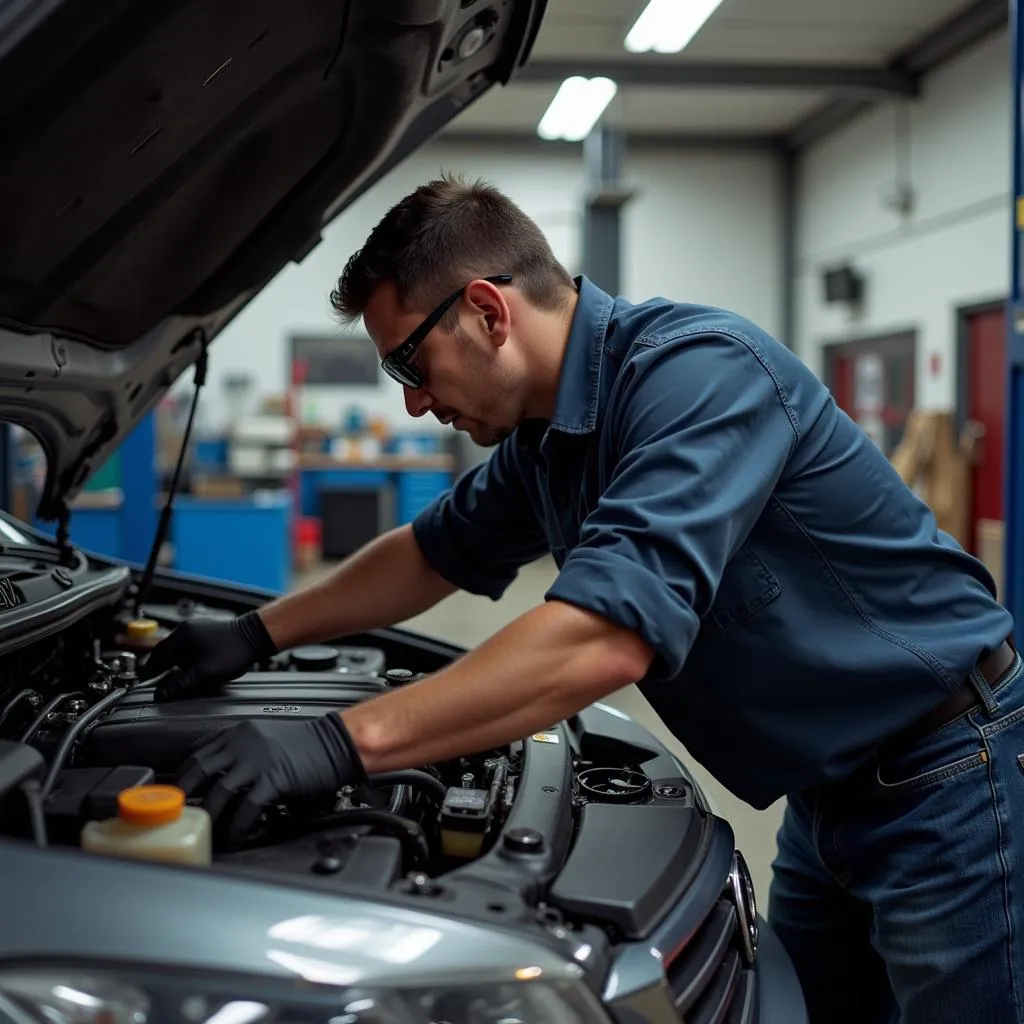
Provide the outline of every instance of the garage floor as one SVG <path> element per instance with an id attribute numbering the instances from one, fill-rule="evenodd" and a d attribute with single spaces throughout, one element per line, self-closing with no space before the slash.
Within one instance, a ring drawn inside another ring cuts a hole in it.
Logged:
<path id="1" fill-rule="evenodd" d="M 518 615 L 541 602 L 545 591 L 557 573 L 553 562 L 545 560 L 525 568 L 500 601 L 496 602 L 459 592 L 424 614 L 403 625 L 465 647 L 472 647 L 486 639 Z M 754 810 L 734 797 L 687 757 L 687 761 L 699 782 L 717 806 L 719 813 L 731 823 L 737 835 L 737 843 L 747 860 L 754 879 L 759 906 L 766 910 L 771 861 L 775 853 L 775 835 L 781 818 L 782 802 L 761 813 Z M 686 757 L 684 748 L 674 739 L 633 686 L 617 693 L 609 702 L 635 718 L 653 732 L 672 749 Z M 295 581 L 299 586 L 325 574 L 330 568 L 326 565 Z"/>

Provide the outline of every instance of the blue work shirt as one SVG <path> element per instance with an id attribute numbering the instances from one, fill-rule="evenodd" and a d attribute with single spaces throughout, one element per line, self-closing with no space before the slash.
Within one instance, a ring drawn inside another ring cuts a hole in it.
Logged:
<path id="1" fill-rule="evenodd" d="M 639 689 L 688 751 L 729 789 L 754 807 L 845 775 L 868 758 L 876 744 L 940 703 L 1013 628 L 988 571 L 945 533 L 871 440 L 837 407 L 828 389 L 797 356 L 754 324 L 728 310 L 655 299 L 637 304 L 613 298 L 582 277 L 551 422 L 527 421 L 413 522 L 414 533 L 428 562 L 452 584 L 497 599 L 524 565 L 550 551 L 561 571 L 545 597 L 583 607 L 641 635 L 656 656 Z"/>

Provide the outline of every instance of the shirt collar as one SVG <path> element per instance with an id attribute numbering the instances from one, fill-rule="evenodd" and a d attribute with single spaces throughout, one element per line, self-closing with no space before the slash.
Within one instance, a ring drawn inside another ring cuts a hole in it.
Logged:
<path id="1" fill-rule="evenodd" d="M 599 406 L 599 385 L 604 345 L 614 300 L 585 276 L 577 277 L 578 300 L 574 313 L 562 366 L 551 428 L 564 433 L 577 435 L 591 433 L 596 428 Z"/>
<path id="2" fill-rule="evenodd" d="M 542 451 L 548 450 L 554 433 L 579 437 L 596 430 L 600 400 L 600 375 L 604 346 L 614 300 L 585 276 L 575 278 L 578 295 L 562 364 L 553 417 L 550 422 L 543 420 L 528 420 L 521 423 L 517 432 L 519 440 L 536 462 L 542 459 Z"/>

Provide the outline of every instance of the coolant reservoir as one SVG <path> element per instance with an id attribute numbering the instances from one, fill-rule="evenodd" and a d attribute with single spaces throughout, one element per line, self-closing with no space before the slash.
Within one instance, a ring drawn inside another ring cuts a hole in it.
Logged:
<path id="1" fill-rule="evenodd" d="M 115 643 L 120 648 L 140 654 L 147 653 L 169 634 L 171 630 L 160 626 L 156 620 L 143 618 L 125 620 L 121 623 L 122 628 L 115 638 Z"/>
<path id="2" fill-rule="evenodd" d="M 143 785 L 124 790 L 118 796 L 118 817 L 88 822 L 81 832 L 81 847 L 89 852 L 124 857 L 194 865 L 208 865 L 211 860 L 211 819 L 203 808 L 186 806 L 184 790 L 170 785 Z"/>

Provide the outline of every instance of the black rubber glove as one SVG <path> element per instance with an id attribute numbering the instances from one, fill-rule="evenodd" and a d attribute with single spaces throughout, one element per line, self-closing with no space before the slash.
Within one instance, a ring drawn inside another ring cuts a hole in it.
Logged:
<path id="1" fill-rule="evenodd" d="M 190 796 L 205 795 L 203 805 L 230 846 L 238 843 L 249 833 L 267 807 L 290 798 L 312 799 L 329 798 L 345 785 L 361 785 L 368 781 L 359 754 L 339 714 L 333 711 L 316 719 L 303 721 L 247 721 L 223 730 L 196 750 L 182 766 L 174 781 Z"/>
<path id="2" fill-rule="evenodd" d="M 278 652 L 258 613 L 254 610 L 232 620 L 199 619 L 182 624 L 154 648 L 142 667 L 141 678 L 147 680 L 163 673 L 169 673 L 157 684 L 156 697 L 158 701 L 172 700 L 198 693 L 239 677 L 254 664 L 268 659 Z M 168 672 L 175 667 L 178 671 Z"/>

